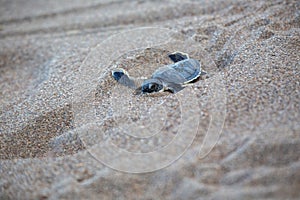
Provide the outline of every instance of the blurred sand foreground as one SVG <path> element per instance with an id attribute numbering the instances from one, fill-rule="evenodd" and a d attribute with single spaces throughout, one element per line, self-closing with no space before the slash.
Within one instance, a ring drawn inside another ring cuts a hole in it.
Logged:
<path id="1" fill-rule="evenodd" d="M 300 72 L 300 1 L 229 1 L 158 1 L 129 1 L 87 0 L 19 1 L 1 0 L 0 8 L 0 199 L 236 199 L 297 199 L 300 195 Z M 189 53 L 193 58 L 201 60 L 204 69 L 209 72 L 209 76 L 182 90 L 183 102 L 178 101 L 177 96 L 167 93 L 151 96 L 135 96 L 126 88 L 120 89 L 109 73 L 113 67 L 125 67 L 134 77 L 150 76 L 157 66 L 170 63 L 166 55 L 175 49 Z M 97 160 L 97 156 L 107 156 L 107 162 L 113 161 L 122 167 L 148 166 L 163 163 L 164 159 L 183 149 L 184 139 L 170 152 L 139 163 L 123 161 L 121 157 L 110 158 L 110 149 L 102 148 L 103 152 L 91 151 L 92 147 L 109 138 L 121 149 L 132 152 L 144 153 L 163 146 L 174 139 L 180 131 L 190 138 L 195 132 L 196 138 L 181 158 L 169 166 L 153 172 L 134 174 L 111 169 Z M 169 37 L 179 37 L 183 41 L 191 41 L 179 47 L 175 44 L 124 52 L 118 52 L 123 48 L 131 49 L 131 44 L 139 45 L 140 36 L 150 37 L 153 32 L 136 35 L 132 33 L 109 41 L 105 43 L 110 36 L 141 27 L 167 28 L 153 37 L 153 44 Z M 220 134 L 215 131 L 210 132 L 218 136 L 202 146 L 209 149 L 209 143 L 217 142 L 212 151 L 203 159 L 196 155 L 210 127 L 209 121 L 226 115 Z M 224 107 L 212 112 L 211 89 L 218 75 L 222 80 L 214 90 L 223 95 Z M 120 130 L 120 124 L 127 130 L 141 134 L 160 128 L 160 135 L 140 140 L 133 137 L 125 137 Z M 147 107 L 156 108 L 163 104 L 165 109 L 157 109 L 148 117 Z M 168 30 L 176 32 L 181 36 L 167 35 Z M 133 130 L 127 120 L 139 125 Z M 190 106 L 181 111 L 182 102 Z M 110 55 L 119 56 L 113 60 L 108 59 Z M 97 121 L 99 125 L 88 125 L 92 121 Z M 182 120 L 188 121 L 182 130 Z M 94 53 L 107 51 L 107 55 Z M 195 128 L 193 120 L 199 120 Z M 191 111 L 186 115 L 182 114 L 187 110 Z M 90 108 L 94 116 L 90 117 Z M 121 115 L 114 115 L 122 110 Z"/>

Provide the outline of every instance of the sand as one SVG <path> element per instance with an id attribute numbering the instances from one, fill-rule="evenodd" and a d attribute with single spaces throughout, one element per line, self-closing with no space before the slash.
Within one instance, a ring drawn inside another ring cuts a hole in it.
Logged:
<path id="1" fill-rule="evenodd" d="M 1 1 L 0 9 L 0 199 L 205 199 L 297 199 L 300 195 L 300 128 L 299 124 L 300 110 L 300 20 L 299 16 L 300 4 L 296 1 L 185 1 L 105 1 L 44 1 Z M 189 53 L 190 57 L 200 60 L 203 69 L 209 73 L 175 95 L 167 92 L 153 95 L 135 95 L 133 91 L 117 84 L 109 73 L 114 67 L 122 67 L 140 82 L 149 77 L 160 66 L 172 63 L 166 55 L 176 50 Z"/>

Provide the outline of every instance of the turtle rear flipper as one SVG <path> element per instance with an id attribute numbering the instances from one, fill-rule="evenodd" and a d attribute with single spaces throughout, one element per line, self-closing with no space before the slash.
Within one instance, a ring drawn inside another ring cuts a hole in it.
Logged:
<path id="1" fill-rule="evenodd" d="M 200 74 L 200 76 L 208 75 L 208 73 L 206 71 L 202 70 Z"/>
<path id="2" fill-rule="evenodd" d="M 168 55 L 168 57 L 175 63 L 186 59 L 190 59 L 189 58 L 188 54 L 180 52 L 175 52 L 173 53 Z"/>
<path id="3" fill-rule="evenodd" d="M 132 89 L 136 89 L 136 85 L 133 79 L 128 75 L 127 71 L 121 68 L 117 68 L 112 71 L 112 75 L 113 77 L 118 83 L 128 87 Z"/>

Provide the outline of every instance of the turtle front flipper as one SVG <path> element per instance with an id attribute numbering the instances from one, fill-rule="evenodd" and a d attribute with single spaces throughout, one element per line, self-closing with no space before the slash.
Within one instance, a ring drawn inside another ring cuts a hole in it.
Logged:
<path id="1" fill-rule="evenodd" d="M 176 93 L 182 90 L 183 89 L 185 88 L 180 84 L 174 83 L 168 83 L 166 89 L 166 90 L 171 92 L 172 93 Z"/>
<path id="2" fill-rule="evenodd" d="M 168 57 L 175 63 L 186 59 L 190 59 L 189 58 L 188 54 L 180 52 L 175 52 L 173 53 L 168 55 Z"/>
<path id="3" fill-rule="evenodd" d="M 125 70 L 121 68 L 117 68 L 112 71 L 112 75 L 113 77 L 118 83 L 128 87 L 132 89 L 136 89 L 136 85 L 134 81 L 129 75 L 126 70 Z"/>

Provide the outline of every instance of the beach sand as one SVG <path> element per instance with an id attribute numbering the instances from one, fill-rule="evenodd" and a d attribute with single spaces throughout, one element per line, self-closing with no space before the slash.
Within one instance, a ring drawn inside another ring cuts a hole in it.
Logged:
<path id="1" fill-rule="evenodd" d="M 0 8 L 0 199 L 297 199 L 300 195 L 300 52 L 300 1 L 240 1 L 236 0 L 220 1 L 133 1 L 83 0 L 69 1 L 29 1 L 24 2 L 14 1 L 1 1 Z M 118 85 L 110 74 L 111 69 L 118 67 L 124 68 L 141 82 L 160 66 L 172 63 L 166 55 L 174 51 L 182 51 L 201 61 L 202 68 L 209 73 L 175 95 L 167 92 L 151 95 L 136 95 L 128 88 Z M 129 152 L 144 153 L 155 151 L 174 141 L 180 141 L 166 153 L 143 159 L 146 163 L 138 163 L 134 160 L 115 157 L 105 145 L 109 137 L 117 147 Z M 179 154 L 181 156 L 167 165 L 163 160 Z M 138 47 L 150 38 L 148 47 Z M 160 132 L 149 139 L 149 132 Z M 162 44 L 167 39 L 175 42 Z M 186 138 L 176 137 L 184 133 Z M 200 156 L 199 151 L 208 155 Z M 137 135 L 125 135 L 129 132 Z"/>

